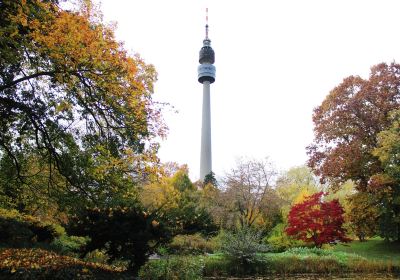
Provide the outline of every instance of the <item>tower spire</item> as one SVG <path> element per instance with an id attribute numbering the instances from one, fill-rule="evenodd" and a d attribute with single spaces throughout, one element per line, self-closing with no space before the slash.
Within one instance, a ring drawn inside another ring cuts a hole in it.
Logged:
<path id="1" fill-rule="evenodd" d="M 206 9 L 206 24 L 205 28 L 206 34 L 205 39 L 208 40 L 209 39 L 208 36 L 208 26 L 209 28 L 208 23 L 208 6 Z"/>

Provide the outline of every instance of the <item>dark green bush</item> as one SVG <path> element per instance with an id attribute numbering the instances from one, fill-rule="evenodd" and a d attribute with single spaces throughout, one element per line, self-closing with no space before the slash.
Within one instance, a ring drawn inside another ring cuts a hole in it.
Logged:
<path id="1" fill-rule="evenodd" d="M 55 238 L 59 236 L 60 234 L 55 225 L 48 223 L 44 223 L 32 216 L 22 214 L 15 210 L 0 209 L 0 244 L 4 247 L 30 247 L 38 244 L 39 243 L 43 243 L 50 244 Z"/>
<path id="2" fill-rule="evenodd" d="M 76 216 L 71 218 L 68 227 L 69 234 L 80 236 L 88 236 L 90 239 L 83 249 L 83 255 L 97 249 L 102 250 L 109 256 L 109 264 L 117 260 L 127 261 L 130 270 L 135 274 L 138 270 L 146 261 L 149 255 L 153 250 L 156 244 L 168 241 L 170 237 L 168 229 L 164 226 L 163 222 L 154 215 L 149 215 L 138 206 L 122 207 L 117 207 L 111 208 L 88 208 L 84 210 Z"/>
<path id="3" fill-rule="evenodd" d="M 139 274 L 140 279 L 145 280 L 173 280 L 177 279 L 182 280 L 198 280 L 202 279 L 203 270 L 204 262 L 203 258 L 196 257 L 182 256 L 176 256 L 157 260 L 150 260 L 140 269 Z"/>

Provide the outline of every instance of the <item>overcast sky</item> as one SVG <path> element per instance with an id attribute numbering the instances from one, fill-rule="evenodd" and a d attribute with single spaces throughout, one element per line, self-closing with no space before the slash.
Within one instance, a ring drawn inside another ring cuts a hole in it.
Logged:
<path id="1" fill-rule="evenodd" d="M 268 156 L 280 170 L 303 164 L 307 161 L 305 147 L 313 140 L 312 110 L 321 103 L 327 94 L 348 75 L 359 75 L 367 79 L 371 66 L 381 62 L 398 61 L 400 56 L 400 1 L 396 0 L 308 0 L 304 1 L 294 0 L 201 1 L 187 0 L 102 0 L 102 10 L 106 21 L 117 22 L 117 39 L 125 42 L 126 49 L 140 54 L 146 62 L 155 65 L 158 75 L 154 98 L 159 101 L 168 102 L 175 107 L 165 111 L 164 116 L 170 131 L 167 140 L 161 142 L 160 160 L 188 164 L 192 181 L 199 178 L 202 86 L 197 80 L 198 55 L 204 37 L 205 7 L 209 9 L 209 33 L 216 56 L 217 78 L 211 89 L 211 103 L 213 170 L 220 177 L 234 166 L 236 158 L 242 156 L 261 158 Z"/>

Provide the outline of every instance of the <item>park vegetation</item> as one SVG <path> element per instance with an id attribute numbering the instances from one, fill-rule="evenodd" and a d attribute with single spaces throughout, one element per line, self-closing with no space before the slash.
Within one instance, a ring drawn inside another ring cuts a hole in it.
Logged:
<path id="1" fill-rule="evenodd" d="M 157 76 L 155 69 L 137 54 L 130 54 L 114 36 L 114 27 L 103 22 L 99 9 L 89 0 L 74 2 L 80 5 L 66 5 L 62 0 L 2 0 L 0 6 L 0 279 L 135 279 L 199 279 L 210 277 L 304 273 L 332 274 L 355 273 L 400 273 L 400 124 L 400 65 L 383 63 L 373 66 L 368 80 L 355 76 L 345 78 L 313 112 L 315 138 L 307 148 L 309 159 L 306 165 L 278 172 L 270 159 L 239 158 L 232 170 L 219 177 L 210 172 L 203 181 L 191 182 L 187 165 L 160 162 L 157 156 L 159 140 L 166 136 L 167 128 L 161 113 L 164 105 L 153 100 L 153 89 Z M 380 248 L 379 252 L 364 244 L 374 244 Z"/>

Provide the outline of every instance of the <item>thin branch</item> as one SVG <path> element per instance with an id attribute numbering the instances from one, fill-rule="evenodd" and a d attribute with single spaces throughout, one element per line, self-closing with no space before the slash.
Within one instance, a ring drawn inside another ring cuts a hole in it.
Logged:
<path id="1" fill-rule="evenodd" d="M 9 88 L 14 86 L 21 82 L 35 78 L 42 76 L 51 76 L 55 74 L 57 72 L 53 71 L 43 71 L 45 72 L 40 72 L 20 78 L 9 83 L 0 86 L 0 91 L 2 91 Z"/>

